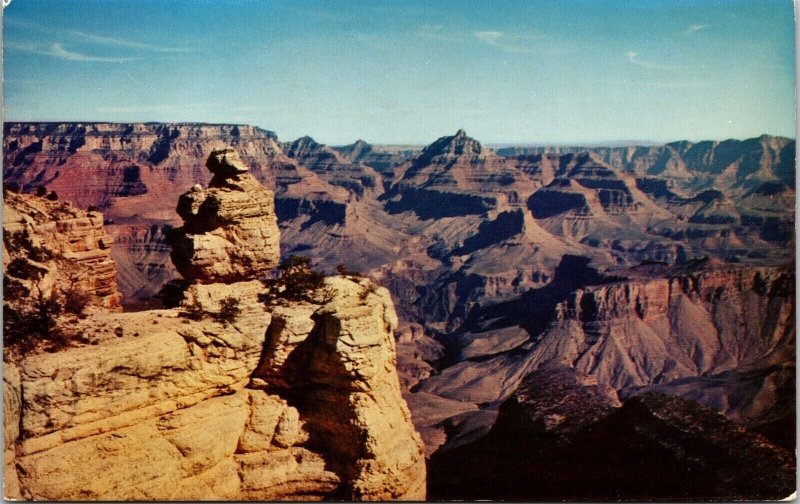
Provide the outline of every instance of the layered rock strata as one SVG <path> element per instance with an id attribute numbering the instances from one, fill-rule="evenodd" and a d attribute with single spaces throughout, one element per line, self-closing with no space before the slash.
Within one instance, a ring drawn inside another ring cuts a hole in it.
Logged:
<path id="1" fill-rule="evenodd" d="M 770 359 L 776 362 L 794 360 L 795 324 L 794 271 L 775 268 L 721 269 L 641 282 L 627 282 L 578 290 L 556 307 L 555 319 L 538 345 L 536 361 L 541 362 L 556 358 L 617 388 L 667 382 L 681 377 L 711 374 Z"/>
<path id="2" fill-rule="evenodd" d="M 256 299 L 260 282 L 192 286 L 185 302 L 213 313 L 221 300 L 234 295 L 244 309 L 231 326 L 207 320 L 192 322 L 181 316 L 180 309 L 121 314 L 99 315 L 81 322 L 79 329 L 92 343 L 56 353 L 30 356 L 19 364 L 19 383 L 14 380 L 14 368 L 6 363 L 6 459 L 16 463 L 16 472 L 7 465 L 6 496 L 40 500 L 269 500 L 339 498 L 369 500 L 407 499 L 420 500 L 425 498 L 425 464 L 421 441 L 411 425 L 410 414 L 400 394 L 391 331 L 397 320 L 387 292 L 382 288 L 361 302 L 361 285 L 337 277 L 327 281 L 333 295 L 328 305 L 285 306 L 272 314 Z M 15 494 L 14 477 L 19 478 L 19 494 Z"/>
<path id="3" fill-rule="evenodd" d="M 74 208 L 71 204 L 36 196 L 4 192 L 3 231 L 3 258 L 4 272 L 23 289 L 16 295 L 48 296 L 53 292 L 79 291 L 90 295 L 96 304 L 109 308 L 118 307 L 122 297 L 117 287 L 117 270 L 111 255 L 112 238 L 103 227 L 103 215 L 96 211 L 86 211 Z"/>
<path id="4" fill-rule="evenodd" d="M 252 278 L 276 265 L 279 260 L 279 235 L 273 193 L 264 187 L 250 174 L 235 150 L 231 149 L 214 150 L 208 159 L 207 167 L 214 175 L 207 190 L 197 185 L 180 197 L 177 210 L 185 224 L 171 233 L 172 259 L 179 273 L 187 280 L 205 283 L 238 281 Z"/>

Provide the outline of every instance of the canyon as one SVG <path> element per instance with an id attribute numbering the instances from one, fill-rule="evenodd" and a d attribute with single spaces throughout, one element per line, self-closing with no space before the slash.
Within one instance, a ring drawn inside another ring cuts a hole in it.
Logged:
<path id="1" fill-rule="evenodd" d="M 42 489 L 32 483 L 53 474 L 58 442 L 96 436 L 115 443 L 118 432 L 179 448 L 168 476 L 145 476 L 124 498 L 196 498 L 185 490 L 201 480 L 217 498 L 424 498 L 424 457 L 428 457 L 429 498 L 591 499 L 610 498 L 783 498 L 793 491 L 795 394 L 795 141 L 779 137 L 622 147 L 508 147 L 492 150 L 460 130 L 425 147 L 392 148 L 359 141 L 342 147 L 325 146 L 308 137 L 282 143 L 274 133 L 253 126 L 197 124 L 9 123 L 4 124 L 4 176 L 6 207 L 4 266 L 48 242 L 48 258 L 30 262 L 51 290 L 70 269 L 101 272 L 75 277 L 80 290 L 91 293 L 99 313 L 77 323 L 88 339 L 83 348 L 42 354 L 8 375 L 7 390 L 41 387 L 42 402 L 29 404 L 31 424 L 16 435 L 31 438 L 16 446 L 19 485 L 34 498 L 103 498 L 105 488 L 81 497 L 64 481 Z M 317 270 L 345 273 L 325 280 L 336 295 L 321 306 L 306 303 L 268 310 L 256 301 L 262 275 L 285 258 L 305 255 Z M 74 379 L 62 392 L 45 392 L 58 357 L 75 370 L 110 344 L 121 347 L 115 364 L 126 378 L 107 390 L 98 372 L 81 380 L 99 396 L 83 406 L 57 394 L 80 396 Z M 244 308 L 233 332 L 223 323 L 196 322 L 179 314 L 198 304 L 219 312 L 222 299 L 235 294 Z M 192 425 L 205 420 L 232 424 L 224 452 L 209 454 Z M 140 396 L 143 381 L 156 384 L 155 398 L 116 412 L 121 390 Z M 607 473 L 571 485 L 555 474 L 582 475 L 610 453 L 615 462 Z M 337 393 L 353 406 L 346 423 L 329 425 Z M 295 434 L 253 431 L 257 417 L 277 426 L 285 415 Z M 661 465 L 670 469 L 661 486 L 633 484 Z M 64 418 L 48 417 L 51 400 L 76 409 Z M 181 307 L 168 307 L 169 286 L 186 288 Z M 248 483 L 266 465 L 284 479 Z M 642 453 L 614 448 L 634 432 Z M 361 411 L 375 389 L 388 401 Z M 42 187 L 58 196 L 56 201 L 26 195 Z M 334 343 L 355 333 L 358 351 Z M 373 423 L 379 433 L 403 426 L 397 439 L 370 432 Z M 157 327 L 128 336 L 155 315 Z M 372 449 L 398 452 L 387 461 L 372 455 Z M 647 460 L 637 472 L 624 473 L 631 460 Z M 122 340 L 101 333 L 110 327 L 122 327 Z M 32 293 L 29 279 L 17 278 L 21 292 Z M 541 472 L 535 484 L 521 484 L 528 474 Z M 776 475 L 771 483 L 752 476 L 760 472 Z M 748 473 L 734 461 L 755 460 Z M 98 444 L 77 445 L 95 455 Z M 287 376 L 278 372 L 292 353 Z M 575 447 L 597 446 L 579 457 Z M 195 390 L 181 380 L 205 385 Z"/>

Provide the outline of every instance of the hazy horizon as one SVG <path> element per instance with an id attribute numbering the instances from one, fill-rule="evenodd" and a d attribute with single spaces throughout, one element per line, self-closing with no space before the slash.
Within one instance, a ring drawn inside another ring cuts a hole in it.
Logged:
<path id="1" fill-rule="evenodd" d="M 612 139 L 582 142 L 578 141 L 555 141 L 551 142 L 540 140 L 521 142 L 485 141 L 480 138 L 476 138 L 467 131 L 468 135 L 488 147 L 494 149 L 512 147 L 588 147 L 656 146 L 683 141 L 688 141 L 695 143 L 706 141 L 715 141 L 719 142 L 731 140 L 742 141 L 763 136 L 780 137 L 796 140 L 794 136 L 790 137 L 768 133 L 764 133 L 751 137 L 743 138 L 679 138 L 663 141 L 657 141 L 645 139 Z M 78 124 L 179 124 L 221 126 L 251 126 L 275 134 L 280 142 L 291 142 L 303 137 L 311 137 L 315 142 L 333 147 L 344 147 L 365 139 L 359 137 L 347 142 L 339 143 L 328 143 L 320 140 L 306 133 L 296 137 L 286 137 L 271 129 L 257 124 L 224 122 L 188 121 L 114 121 L 92 120 L 24 120 L 9 118 L 4 118 L 4 123 L 59 124 L 71 123 Z M 441 134 L 426 141 L 417 143 L 395 142 L 366 142 L 371 145 L 398 148 L 424 148 L 439 139 L 445 137 L 452 136 L 455 132 Z"/>
<path id="2" fill-rule="evenodd" d="M 188 122 L 248 124 L 276 132 L 283 141 L 307 135 L 326 145 L 347 145 L 358 139 L 385 145 L 423 145 L 462 128 L 485 144 L 566 145 L 744 139 L 767 134 L 795 138 L 795 62 L 793 2 L 787 0 L 703 2 L 672 0 L 664 2 L 602 1 L 434 3 L 284 2 L 156 2 L 106 1 L 67 2 L 15 0 L 4 12 L 4 120 L 9 121 Z"/>

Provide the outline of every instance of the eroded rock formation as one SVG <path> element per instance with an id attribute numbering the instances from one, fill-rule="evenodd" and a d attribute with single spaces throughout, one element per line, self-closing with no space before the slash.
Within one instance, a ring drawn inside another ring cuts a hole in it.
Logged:
<path id="1" fill-rule="evenodd" d="M 92 295 L 95 304 L 110 308 L 118 307 L 122 297 L 117 288 L 115 264 L 111 257 L 112 239 L 103 227 L 103 215 L 96 211 L 86 211 L 75 208 L 70 204 L 41 197 L 5 192 L 4 197 L 3 228 L 3 258 L 4 272 L 20 289 L 11 301 L 22 301 L 21 297 L 42 295 L 49 296 L 53 291 L 62 292 L 73 290 Z"/>
<path id="2" fill-rule="evenodd" d="M 70 346 L 53 353 L 32 352 L 4 363 L 5 497 L 41 500 L 214 500 L 425 499 L 426 479 L 423 447 L 400 392 L 393 333 L 398 321 L 388 292 L 364 279 L 358 281 L 342 277 L 326 278 L 326 298 L 318 304 L 295 303 L 267 306 L 259 298 L 265 287 L 257 280 L 213 284 L 192 275 L 179 308 L 127 313 L 100 311 L 72 322 L 77 338 Z M 271 195 L 248 177 L 232 151 L 215 152 L 208 164 L 218 179 L 208 191 L 189 193 L 181 204 L 212 202 L 214 211 L 186 210 L 188 227 L 203 225 L 203 217 L 224 219 L 226 231 L 241 237 L 237 224 L 259 220 Z M 227 256 L 234 276 L 251 277 L 250 255 L 262 267 L 277 258 L 277 229 L 274 248 L 251 248 Z M 226 305 L 238 308 L 227 318 L 218 316 Z"/>
<path id="3" fill-rule="evenodd" d="M 204 283 L 229 282 L 251 279 L 277 265 L 279 258 L 279 233 L 275 214 L 274 195 L 254 178 L 233 149 L 214 150 L 208 159 L 207 167 L 214 175 L 207 189 L 203 190 L 198 184 L 180 197 L 177 210 L 185 224 L 171 233 L 172 259 L 177 269 L 186 280 Z"/>
<path id="4" fill-rule="evenodd" d="M 368 279 L 358 283 L 342 278 L 329 278 L 326 285 L 337 294 L 332 301 L 320 308 L 308 306 L 275 311 L 268 333 L 267 349 L 259 369 L 253 374 L 255 383 L 264 382 L 267 390 L 277 390 L 287 394 L 308 422 L 311 445 L 330 455 L 331 468 L 342 477 L 348 489 L 344 495 L 347 499 L 370 500 L 421 499 L 425 494 L 424 454 L 420 437 L 414 430 L 409 411 L 401 397 L 397 375 L 393 331 L 397 326 L 397 318 L 387 290 L 381 288 L 373 292 Z"/>

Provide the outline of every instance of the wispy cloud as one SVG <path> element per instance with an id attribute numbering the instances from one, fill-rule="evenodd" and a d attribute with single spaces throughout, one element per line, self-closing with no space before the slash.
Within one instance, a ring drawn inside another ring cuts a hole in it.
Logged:
<path id="1" fill-rule="evenodd" d="M 119 63 L 139 60 L 139 58 L 108 57 L 102 56 L 96 56 L 72 51 L 65 49 L 61 43 L 53 43 L 48 46 L 43 46 L 35 44 L 22 44 L 9 42 L 4 45 L 8 49 L 16 51 L 53 57 L 68 61 L 94 62 L 115 63 Z"/>
<path id="2" fill-rule="evenodd" d="M 456 35 L 445 31 L 443 25 L 437 24 L 423 24 L 417 29 L 416 34 L 419 37 L 429 39 L 451 42 L 464 42 L 465 37 Z"/>
<path id="3" fill-rule="evenodd" d="M 59 44 L 62 48 L 66 45 L 64 41 L 69 41 L 76 45 L 100 45 L 136 51 L 141 51 L 165 53 L 183 53 L 192 52 L 192 49 L 181 47 L 163 46 L 139 42 L 122 38 L 104 36 L 77 30 L 66 30 L 45 24 L 34 23 L 23 19 L 9 18 L 3 20 L 4 25 L 24 30 L 48 35 L 53 44 Z M 103 58 L 99 59 L 79 59 L 83 61 L 101 61 L 105 59 L 116 60 L 129 60 L 126 58 Z"/>
<path id="4" fill-rule="evenodd" d="M 102 36 L 74 30 L 67 32 L 71 35 L 93 43 L 99 44 L 147 51 L 176 53 L 185 52 L 190 52 L 191 49 L 175 47 L 164 47 L 117 38 Z"/>
<path id="5" fill-rule="evenodd" d="M 60 43 L 53 43 L 50 48 L 50 51 L 45 54 L 66 60 L 71 61 L 98 62 L 120 63 L 123 62 L 136 60 L 138 58 L 126 58 L 112 57 L 94 56 L 66 50 Z"/>
<path id="6" fill-rule="evenodd" d="M 645 68 L 661 70 L 673 72 L 679 72 L 686 69 L 688 67 L 677 65 L 671 65 L 649 62 L 651 61 L 643 61 L 639 59 L 639 53 L 634 51 L 629 51 L 625 53 L 628 63 Z"/>
<path id="7" fill-rule="evenodd" d="M 687 27 L 683 34 L 689 36 L 694 34 L 701 30 L 705 29 L 710 27 L 712 25 L 706 24 L 692 24 Z"/>
<path id="8" fill-rule="evenodd" d="M 546 37 L 542 35 L 523 35 L 503 32 L 501 31 L 480 31 L 473 34 L 479 40 L 489 45 L 510 53 L 518 53 L 531 54 L 541 52 L 541 48 L 531 46 L 527 41 L 545 39 Z"/>

